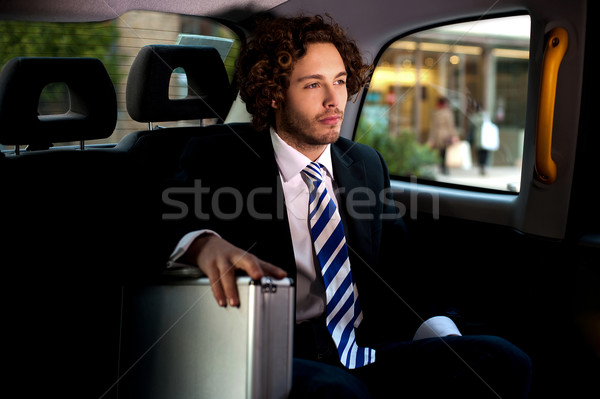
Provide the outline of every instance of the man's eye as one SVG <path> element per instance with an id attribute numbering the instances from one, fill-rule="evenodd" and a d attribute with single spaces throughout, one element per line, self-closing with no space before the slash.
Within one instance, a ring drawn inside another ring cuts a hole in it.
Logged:
<path id="1" fill-rule="evenodd" d="M 316 88 L 318 87 L 318 83 L 312 83 L 305 86 L 307 88 Z"/>
<path id="2" fill-rule="evenodd" d="M 335 84 L 340 85 L 345 85 L 346 83 L 346 81 L 342 79 L 341 79 L 337 81 L 336 80 Z"/>

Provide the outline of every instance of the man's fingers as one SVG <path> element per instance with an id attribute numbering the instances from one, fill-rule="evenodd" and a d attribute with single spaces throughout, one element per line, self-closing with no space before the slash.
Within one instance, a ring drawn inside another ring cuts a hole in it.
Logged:
<path id="1" fill-rule="evenodd" d="M 243 253 L 239 254 L 232 259 L 232 263 L 235 268 L 244 271 L 247 275 L 253 279 L 257 280 L 263 277 L 264 273 L 260 265 L 261 261 L 256 257 L 248 252 Z"/>
<path id="2" fill-rule="evenodd" d="M 267 262 L 261 261 L 261 267 L 264 274 L 265 275 L 269 276 L 274 277 L 277 279 L 281 279 L 287 276 L 287 272 L 284 270 L 278 267 Z"/>
<path id="3" fill-rule="evenodd" d="M 282 269 L 268 262 L 264 261 L 249 253 L 245 253 L 241 258 L 234 262 L 235 267 L 246 272 L 253 280 L 258 280 L 264 276 L 271 276 L 278 279 L 286 277 L 287 273 Z"/>
<path id="4" fill-rule="evenodd" d="M 287 273 L 283 270 L 267 262 L 261 260 L 252 254 L 234 246 L 220 237 L 211 234 L 198 238 L 188 250 L 194 254 L 190 257 L 195 260 L 200 269 L 208 276 L 215 299 L 220 306 L 239 306 L 240 303 L 235 273 L 236 269 L 244 271 L 248 276 L 255 280 L 259 280 L 264 276 L 271 276 L 280 279 L 286 277 Z"/>
<path id="5" fill-rule="evenodd" d="M 237 287 L 236 278 L 234 271 L 234 268 L 227 264 L 227 269 L 221 275 L 221 282 L 226 299 L 229 306 L 239 306 L 239 299 Z"/>
<path id="6" fill-rule="evenodd" d="M 222 307 L 225 307 L 227 302 L 226 301 L 226 297 L 221 284 L 220 281 L 211 284 L 212 291 L 218 305 Z"/>
<path id="7" fill-rule="evenodd" d="M 233 267 L 230 264 L 227 270 L 226 268 L 223 273 L 218 272 L 222 270 L 215 267 L 215 272 L 208 276 L 213 294 L 219 306 L 225 307 L 226 306 L 239 306 L 239 297 L 237 289 L 236 278 Z"/>
<path id="8" fill-rule="evenodd" d="M 221 276 L 217 273 L 211 273 L 211 275 L 207 275 L 209 279 L 211 288 L 213 295 L 219 306 L 226 306 L 226 298 L 221 281 Z"/>

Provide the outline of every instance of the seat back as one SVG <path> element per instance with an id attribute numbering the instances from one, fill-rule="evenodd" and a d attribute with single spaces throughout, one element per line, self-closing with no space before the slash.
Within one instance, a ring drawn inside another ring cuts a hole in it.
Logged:
<path id="1" fill-rule="evenodd" d="M 107 72 L 100 60 L 93 58 L 59 58 L 37 57 L 18 57 L 9 61 L 3 68 L 0 74 L 0 144 L 17 146 L 28 145 L 30 150 L 47 149 L 54 143 L 108 138 L 114 130 L 117 118 L 117 106 L 115 89 Z M 64 83 L 68 89 L 69 97 L 69 108 L 66 113 L 55 115 L 39 115 L 38 106 L 43 89 L 51 83 Z"/>
<path id="2" fill-rule="evenodd" d="M 89 58 L 18 58 L 9 62 L 0 75 L 0 143 L 10 145 L 29 145 L 29 150 L 5 156 L 0 165 L 0 208 L 3 233 L 1 241 L 5 281 L 11 282 L 2 290 L 5 322 L 12 326 L 6 338 L 12 343 L 3 354 L 15 377 L 10 382 L 21 387 L 26 397 L 54 394 L 70 397 L 99 397 L 113 384 L 118 373 L 118 344 L 121 274 L 128 261 L 124 258 L 132 239 L 127 227 L 136 223 L 135 216 L 130 212 L 133 189 L 127 181 L 127 158 L 121 153 L 105 149 L 49 148 L 53 143 L 105 138 L 113 132 L 117 117 L 115 90 L 102 62 Z M 46 84 L 60 81 L 68 87 L 71 105 L 66 113 L 52 116 L 39 116 L 37 111 L 40 95 Z M 36 376 L 36 384 L 31 384 L 31 376 Z"/>
<path id="3" fill-rule="evenodd" d="M 201 46 L 173 45 L 147 45 L 141 49 L 131 67 L 127 83 L 126 100 L 128 112 L 133 119 L 139 122 L 157 122 L 217 118 L 220 122 L 224 121 L 233 101 L 233 94 L 224 64 L 217 50 L 211 47 Z M 169 94 L 169 84 L 172 73 L 176 68 L 183 68 L 187 75 L 188 93 L 184 99 L 170 99 Z"/>
<path id="4" fill-rule="evenodd" d="M 149 45 L 142 48 L 135 59 L 128 77 L 126 95 L 128 112 L 133 119 L 139 122 L 171 122 L 185 120 L 216 118 L 219 122 L 223 122 L 233 102 L 235 95 L 230 84 L 224 64 L 216 48 L 201 46 L 173 45 Z M 177 168 L 180 155 L 189 138 L 198 135 L 207 134 L 218 127 L 198 126 L 192 127 L 159 128 L 133 132 L 124 137 L 116 146 L 116 150 L 131 153 L 138 162 L 147 179 L 160 187 L 163 182 L 174 174 Z M 183 68 L 187 74 L 188 88 L 188 97 L 181 99 L 169 99 L 169 85 L 172 72 L 179 67 Z"/>

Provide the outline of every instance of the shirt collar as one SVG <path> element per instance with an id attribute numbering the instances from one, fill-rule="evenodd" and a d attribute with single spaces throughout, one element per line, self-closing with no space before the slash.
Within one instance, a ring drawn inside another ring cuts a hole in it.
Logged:
<path id="1" fill-rule="evenodd" d="M 276 161 L 281 175 L 285 183 L 286 182 L 298 175 L 311 161 L 310 159 L 288 144 L 282 139 L 280 137 L 272 127 L 270 130 L 271 138 L 274 149 Z M 328 144 L 325 150 L 316 161 L 324 167 L 326 172 L 332 180 L 333 178 L 333 171 L 331 155 L 330 144 Z"/>

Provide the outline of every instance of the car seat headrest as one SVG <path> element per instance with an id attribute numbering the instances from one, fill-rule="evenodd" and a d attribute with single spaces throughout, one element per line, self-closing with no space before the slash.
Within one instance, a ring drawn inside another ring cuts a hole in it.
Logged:
<path id="1" fill-rule="evenodd" d="M 0 143 L 6 145 L 29 145 L 35 148 L 48 148 L 52 143 L 89 140 L 107 138 L 113 133 L 117 120 L 117 104 L 114 86 L 102 62 L 96 58 L 28 57 L 19 57 L 11 59 L 0 72 Z M 38 110 L 41 95 L 45 87 L 52 83 L 62 83 L 67 86 L 69 97 L 69 108 L 65 113 L 53 115 L 40 115 Z"/>
<path id="2" fill-rule="evenodd" d="M 127 83 L 126 96 L 127 110 L 132 118 L 139 122 L 157 122 L 213 118 L 223 121 L 233 101 L 232 91 L 224 64 L 217 50 L 211 47 L 201 46 L 173 45 L 147 45 L 141 49 L 131 67 Z M 177 68 L 183 68 L 187 76 L 188 92 L 186 98 L 174 99 L 169 98 L 169 86 L 172 73 Z"/>

